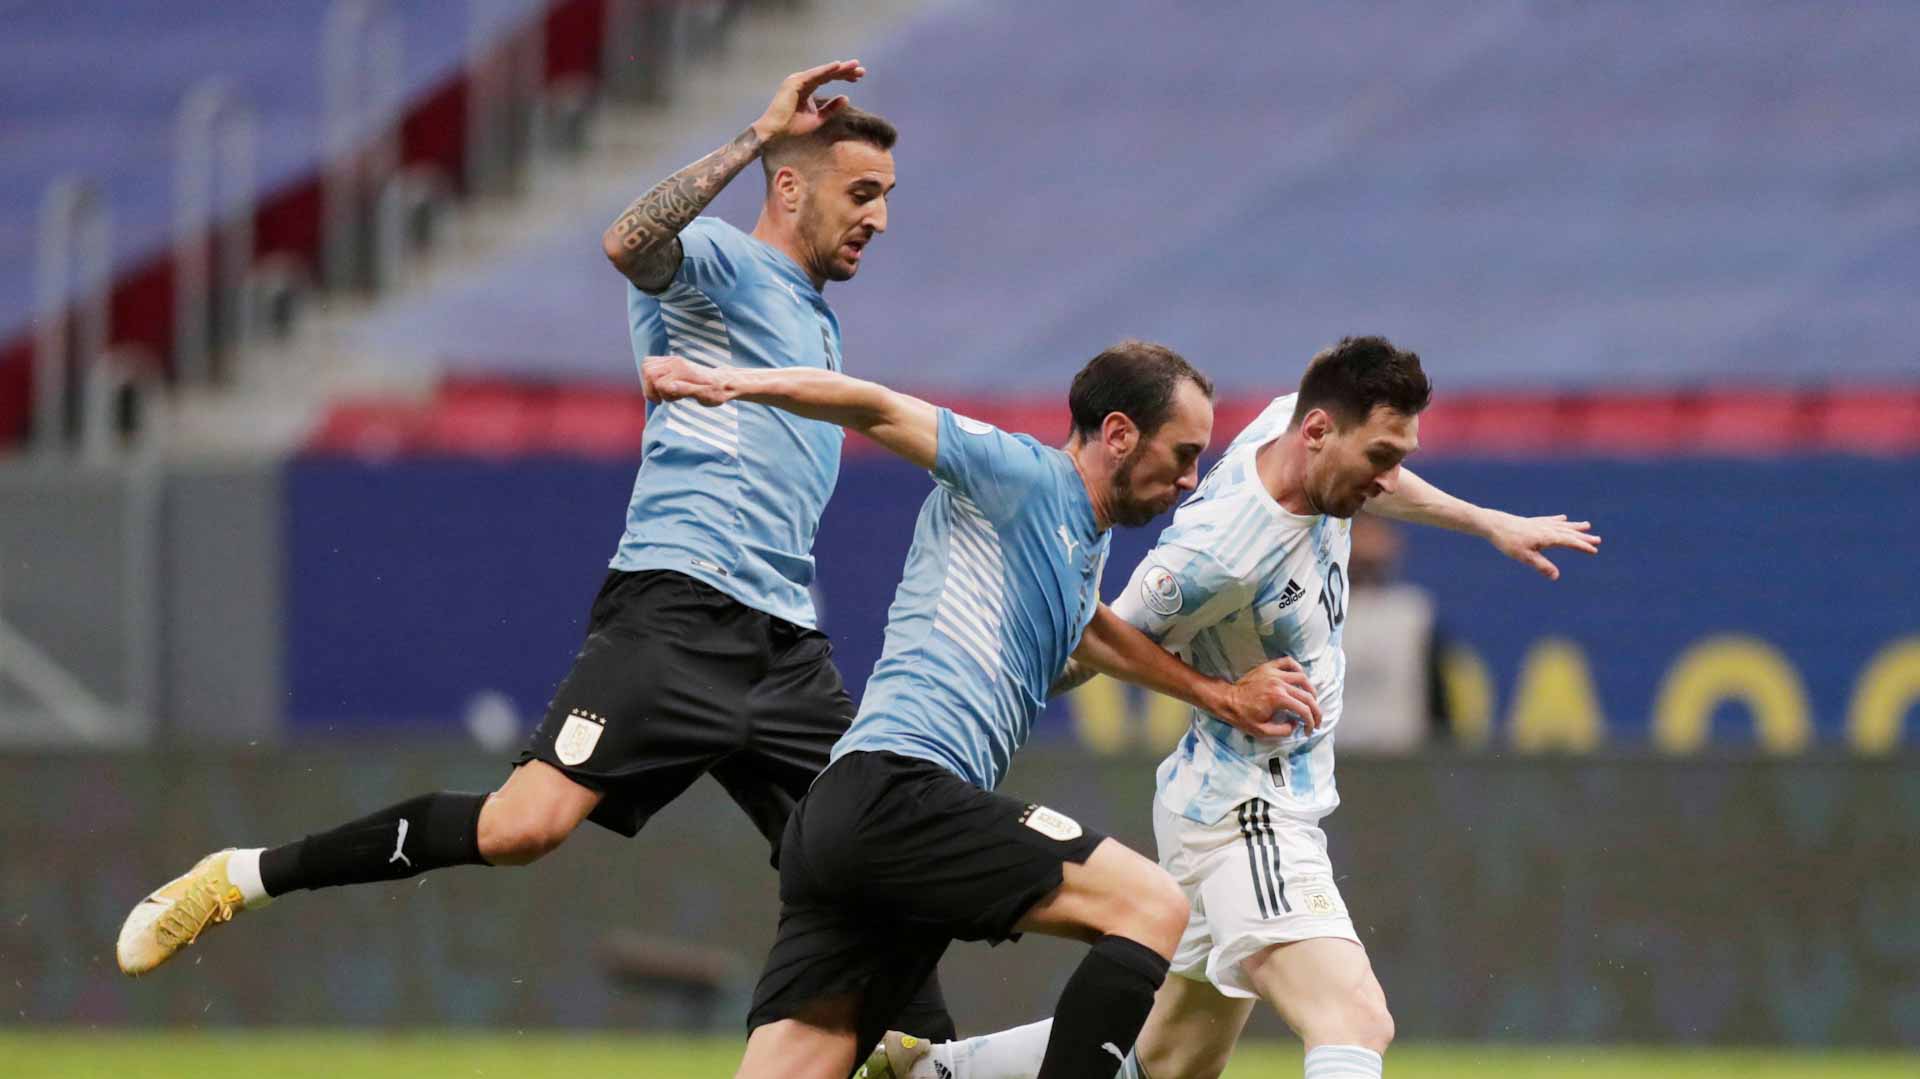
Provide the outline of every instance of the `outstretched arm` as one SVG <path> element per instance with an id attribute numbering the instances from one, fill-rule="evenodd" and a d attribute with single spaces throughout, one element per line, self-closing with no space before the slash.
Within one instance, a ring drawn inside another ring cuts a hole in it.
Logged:
<path id="1" fill-rule="evenodd" d="M 1526 518 L 1476 505 L 1449 494 L 1404 468 L 1396 491 L 1370 499 L 1365 508 L 1378 515 L 1411 523 L 1437 526 L 1481 537 L 1494 545 L 1501 553 L 1530 566 L 1550 580 L 1558 580 L 1559 569 L 1541 553 L 1548 548 L 1565 548 L 1595 555 L 1603 538 L 1592 533 L 1590 521 L 1569 521 L 1565 515 Z"/>
<path id="2" fill-rule="evenodd" d="M 792 74 L 783 81 L 762 116 L 730 142 L 666 178 L 628 206 L 603 234 L 603 251 L 615 268 L 638 288 L 659 291 L 672 281 L 683 256 L 678 234 L 700 214 L 718 194 L 772 139 L 808 134 L 847 102 L 844 95 L 823 101 L 813 97 L 814 92 L 829 81 L 858 81 L 866 72 L 858 61 L 839 61 Z"/>
<path id="3" fill-rule="evenodd" d="M 689 399 L 711 406 L 737 400 L 768 405 L 799 415 L 861 432 L 885 448 L 923 468 L 934 468 L 938 447 L 939 413 L 933 405 L 917 398 L 835 372 L 810 368 L 747 369 L 696 364 L 679 357 L 649 357 L 642 366 L 643 388 L 649 400 L 661 402 Z"/>
<path id="4" fill-rule="evenodd" d="M 1296 661 L 1287 658 L 1263 664 L 1233 683 L 1200 674 L 1102 603 L 1088 625 L 1067 669 L 1055 687 L 1056 693 L 1097 673 L 1103 673 L 1188 703 L 1248 733 L 1268 738 L 1290 735 L 1303 720 L 1310 730 L 1319 727 L 1321 717 L 1310 681 Z M 1298 718 L 1278 719 L 1283 712 Z"/>

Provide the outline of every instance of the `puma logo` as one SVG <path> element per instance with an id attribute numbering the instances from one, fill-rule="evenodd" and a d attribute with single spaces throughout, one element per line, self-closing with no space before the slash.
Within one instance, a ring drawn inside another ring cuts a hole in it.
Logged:
<path id="1" fill-rule="evenodd" d="M 1065 524 L 1060 524 L 1057 529 L 1057 533 L 1061 538 L 1066 549 L 1066 557 L 1070 560 L 1074 550 L 1078 545 L 1077 541 L 1072 539 Z"/>
<path id="2" fill-rule="evenodd" d="M 409 821 L 405 818 L 399 818 L 396 845 L 392 854 L 389 859 L 389 864 L 398 861 L 411 869 L 411 860 L 404 854 L 402 849 L 409 829 Z"/>
<path id="3" fill-rule="evenodd" d="M 1112 1042 L 1102 1043 L 1101 1049 L 1115 1056 L 1118 1061 L 1124 1066 L 1126 1058 L 1124 1053 Z"/>

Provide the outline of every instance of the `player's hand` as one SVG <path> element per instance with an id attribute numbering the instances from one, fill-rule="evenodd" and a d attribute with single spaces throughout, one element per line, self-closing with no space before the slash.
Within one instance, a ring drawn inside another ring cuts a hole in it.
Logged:
<path id="1" fill-rule="evenodd" d="M 1220 719 L 1249 734 L 1271 738 L 1292 735 L 1303 722 L 1309 731 L 1319 729 L 1322 718 L 1310 680 L 1301 665 L 1289 656 L 1264 664 L 1245 674 L 1228 689 L 1226 709 L 1217 714 Z"/>
<path id="2" fill-rule="evenodd" d="M 816 130 L 835 112 L 846 105 L 848 100 L 844 95 L 823 99 L 813 96 L 824 84 L 834 81 L 856 82 L 866 74 L 866 70 L 857 59 L 829 63 L 789 75 L 780 85 L 762 116 L 752 125 L 763 142 L 782 137 L 801 136 Z"/>
<path id="3" fill-rule="evenodd" d="M 1540 552 L 1560 547 L 1595 555 L 1603 537 L 1592 533 L 1590 521 L 1568 521 L 1566 514 L 1527 518 L 1499 512 L 1489 527 L 1488 540 L 1502 553 L 1533 568 L 1549 580 L 1557 580 L 1560 575 L 1558 567 Z"/>
<path id="4" fill-rule="evenodd" d="M 649 356 L 642 365 L 642 385 L 647 400 L 658 403 L 688 399 L 710 406 L 723 404 L 737 396 L 726 377 L 726 369 L 695 364 L 679 356 Z"/>

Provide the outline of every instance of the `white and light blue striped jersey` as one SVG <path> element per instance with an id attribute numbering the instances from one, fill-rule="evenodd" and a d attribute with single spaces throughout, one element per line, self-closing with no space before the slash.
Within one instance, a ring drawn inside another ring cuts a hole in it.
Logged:
<path id="1" fill-rule="evenodd" d="M 751 607 L 798 625 L 812 627 L 817 619 L 810 591 L 815 571 L 811 552 L 821 513 L 837 482 L 843 431 L 836 425 L 801 418 L 772 407 L 740 402 L 711 407 L 687 399 L 650 407 L 643 439 L 643 456 L 613 568 L 624 570 L 667 569 L 695 577 Z M 629 321 L 636 364 L 649 355 L 676 354 L 696 363 L 753 368 L 801 366 L 840 370 L 840 331 L 836 317 L 802 270 L 787 255 L 716 218 L 700 217 L 679 234 L 685 257 L 671 285 L 654 295 L 628 284 Z"/>
<path id="2" fill-rule="evenodd" d="M 942 409 L 932 492 L 921 509 L 900 587 L 890 609 L 883 653 L 869 680 L 855 721 L 833 750 L 834 759 L 854 751 L 889 751 L 938 763 L 985 790 L 997 787 L 1099 605 L 1098 587 L 1111 536 L 1097 527 L 1092 503 L 1071 458 L 1024 435 L 1013 435 Z"/>
<path id="3" fill-rule="evenodd" d="M 1318 732 L 1257 739 L 1196 708 L 1185 736 L 1158 769 L 1158 799 L 1168 810 L 1209 825 L 1248 799 L 1258 798 L 1297 818 L 1317 820 L 1338 806 L 1332 742 L 1340 720 L 1346 662 L 1342 647 L 1350 521 L 1319 515 L 1293 515 L 1273 499 L 1257 475 L 1254 458 L 1259 448 L 1285 432 L 1291 421 L 1296 394 L 1275 400 L 1232 443 L 1136 570 L 1113 610 L 1205 674 L 1233 680 L 1268 660 L 1292 656 L 1311 679 L 1324 720 Z"/>

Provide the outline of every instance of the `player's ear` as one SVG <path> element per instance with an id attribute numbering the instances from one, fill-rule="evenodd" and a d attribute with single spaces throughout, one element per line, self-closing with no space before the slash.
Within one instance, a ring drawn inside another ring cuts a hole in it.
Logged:
<path id="1" fill-rule="evenodd" d="M 805 190 L 805 181 L 792 165 L 782 165 L 774 174 L 771 184 L 771 197 L 777 200 L 781 208 L 789 214 L 797 213 Z"/>
<path id="2" fill-rule="evenodd" d="M 1317 408 L 1310 411 L 1302 422 L 1302 434 L 1307 445 L 1313 449 L 1319 449 L 1333 432 L 1334 424 L 1331 416 L 1326 410 Z"/>
<path id="3" fill-rule="evenodd" d="M 1116 457 L 1123 458 L 1133 451 L 1139 441 L 1139 429 L 1132 419 L 1122 412 L 1116 411 L 1108 414 L 1102 422 L 1102 440 Z"/>

